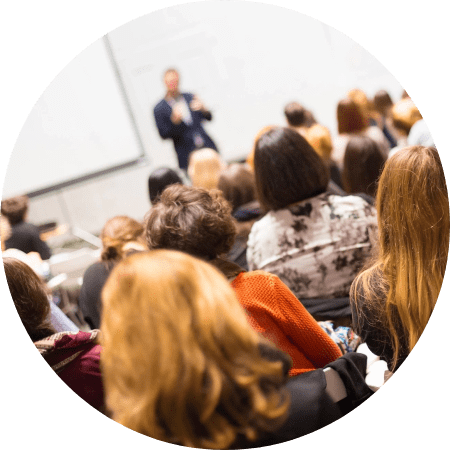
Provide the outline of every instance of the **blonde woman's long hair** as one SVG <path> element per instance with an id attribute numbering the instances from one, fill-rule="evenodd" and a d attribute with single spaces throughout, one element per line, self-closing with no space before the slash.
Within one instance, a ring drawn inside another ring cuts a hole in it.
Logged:
<path id="1" fill-rule="evenodd" d="M 240 433 L 251 440 L 256 439 L 260 430 L 270 431 L 280 426 L 285 419 L 289 405 L 289 398 L 284 389 L 285 376 L 281 361 L 271 362 L 261 356 L 259 349 L 261 338 L 249 325 L 245 314 L 227 280 L 212 266 L 184 253 L 167 250 L 156 250 L 133 255 L 118 264 L 111 274 L 103 290 L 102 337 L 103 350 L 101 360 L 107 403 L 114 420 L 131 429 L 159 440 L 199 448 L 228 448 Z"/>
<path id="2" fill-rule="evenodd" d="M 395 368 L 400 355 L 408 354 L 418 341 L 431 315 L 441 289 L 447 261 L 450 229 L 449 224 L 449 203 L 444 173 L 437 150 L 431 147 L 413 146 L 401 150 L 388 159 L 379 181 L 376 202 L 378 217 L 379 249 L 375 261 L 370 268 L 362 272 L 352 285 L 351 294 L 358 312 L 358 297 L 362 294 L 368 307 L 380 318 L 390 337 L 393 350 L 392 368 Z"/>

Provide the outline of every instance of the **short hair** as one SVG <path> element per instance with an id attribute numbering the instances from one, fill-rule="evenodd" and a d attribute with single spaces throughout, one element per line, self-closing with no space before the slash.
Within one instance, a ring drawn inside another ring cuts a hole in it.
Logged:
<path id="1" fill-rule="evenodd" d="M 393 105 L 391 113 L 394 127 L 399 130 L 408 135 L 412 127 L 417 121 L 422 119 L 422 116 L 417 107 L 414 103 L 410 98 L 406 98 L 399 101 Z"/>
<path id="2" fill-rule="evenodd" d="M 346 148 L 343 165 L 342 180 L 344 188 L 348 193 L 364 193 L 375 198 L 377 187 L 377 183 L 387 158 L 374 140 L 364 136 L 355 136 L 350 138 Z"/>
<path id="3" fill-rule="evenodd" d="M 193 186 L 208 189 L 213 189 L 217 188 L 218 181 L 220 173 L 225 166 L 225 164 L 217 151 L 210 148 L 204 148 L 193 151 L 189 156 L 189 159 L 187 172 Z"/>
<path id="4" fill-rule="evenodd" d="M 165 78 L 167 74 L 172 73 L 176 73 L 179 77 L 179 73 L 178 70 L 172 67 L 169 68 L 164 71 L 163 79 L 164 78 Z"/>
<path id="5" fill-rule="evenodd" d="M 154 204 L 158 201 L 158 198 L 166 187 L 170 185 L 178 183 L 183 184 L 183 182 L 181 178 L 175 170 L 166 167 L 162 167 L 155 170 L 151 173 L 148 179 L 148 183 L 149 197 L 151 203 Z"/>
<path id="6" fill-rule="evenodd" d="M 375 110 L 379 113 L 383 115 L 385 115 L 389 109 L 393 106 L 393 102 L 388 92 L 384 90 L 380 90 L 375 93 L 375 94 L 373 98 L 373 105 Z"/>
<path id="7" fill-rule="evenodd" d="M 222 191 L 224 198 L 229 201 L 234 211 L 241 206 L 256 199 L 256 189 L 254 175 L 245 164 L 233 163 L 221 172 L 218 183 L 218 189 Z"/>
<path id="8" fill-rule="evenodd" d="M 284 208 L 291 204 L 316 196 L 326 191 L 329 180 L 329 173 L 326 165 L 304 137 L 293 129 L 282 127 L 273 127 L 259 137 L 255 144 L 254 159 L 255 176 L 257 196 L 261 206 L 268 210 L 276 210 Z"/>
<path id="9" fill-rule="evenodd" d="M 1 206 L 1 212 L 8 220 L 11 225 L 14 225 L 23 221 L 26 213 L 28 210 L 29 201 L 26 195 L 19 196 L 3 200 L 2 199 Z"/>
<path id="10" fill-rule="evenodd" d="M 33 342 L 38 341 L 55 333 L 50 321 L 51 308 L 47 294 L 47 289 L 42 279 L 35 273 L 33 269 L 23 262 L 17 259 L 9 257 L 3 257 L 4 270 L 13 301 L 26 331 Z"/>
<path id="11" fill-rule="evenodd" d="M 127 216 L 115 216 L 106 222 L 100 235 L 103 246 L 101 256 L 102 261 L 107 262 L 115 262 L 120 260 L 124 257 L 123 246 L 128 242 L 142 240 L 144 244 L 143 233 L 144 235 L 144 225 L 132 218 Z"/>
<path id="12" fill-rule="evenodd" d="M 223 275 L 213 266 L 191 256 L 175 251 L 158 250 L 133 255 L 119 263 L 110 274 L 102 293 L 102 368 L 107 406 L 116 422 L 137 432 L 162 441 L 198 448 L 229 448 L 241 433 L 250 440 L 260 438 L 260 432 L 276 431 L 285 422 L 289 410 L 290 398 L 284 386 L 286 379 L 282 361 L 269 361 L 262 353 L 260 344 L 264 342 L 272 351 L 273 346 L 252 329 L 233 289 Z"/>
<path id="13" fill-rule="evenodd" d="M 312 113 L 297 102 L 291 102 L 286 105 L 284 112 L 286 119 L 289 125 L 293 127 L 301 127 L 299 126 L 309 127 L 316 123 L 315 119 Z"/>
<path id="14" fill-rule="evenodd" d="M 362 112 L 360 107 L 354 101 L 349 98 L 345 98 L 340 101 L 337 106 L 337 114 L 338 130 L 339 134 L 350 133 L 354 133 L 359 132 L 365 129 L 368 125 L 367 121 Z"/>
<path id="15" fill-rule="evenodd" d="M 150 209 L 146 217 L 146 236 L 148 249 L 167 249 L 178 250 L 205 259 L 211 260 L 222 254 L 229 252 L 234 242 L 236 235 L 236 227 L 235 222 L 231 215 L 231 206 L 222 196 L 220 190 L 209 191 L 205 189 L 181 185 L 171 185 L 164 190 L 158 203 Z"/>

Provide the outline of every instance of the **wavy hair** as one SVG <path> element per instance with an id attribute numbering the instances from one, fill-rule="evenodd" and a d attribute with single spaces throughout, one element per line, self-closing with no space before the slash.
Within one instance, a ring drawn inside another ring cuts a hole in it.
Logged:
<path id="1" fill-rule="evenodd" d="M 369 268 L 358 275 L 351 288 L 351 297 L 358 311 L 358 296 L 362 295 L 370 310 L 376 313 L 390 337 L 393 350 L 392 368 L 396 367 L 400 355 L 408 355 L 419 339 L 430 317 L 439 294 L 443 280 L 447 261 L 450 229 L 449 224 L 449 203 L 444 173 L 437 150 L 431 147 L 413 146 L 401 150 L 388 159 L 379 181 L 376 202 L 378 217 L 379 249 L 375 260 Z"/>
<path id="2" fill-rule="evenodd" d="M 289 406 L 289 396 L 283 387 L 286 380 L 281 361 L 270 361 L 262 356 L 259 346 L 262 338 L 249 326 L 245 313 L 225 277 L 209 264 L 181 252 L 157 250 L 133 255 L 119 263 L 112 272 L 103 290 L 102 337 L 103 350 L 101 360 L 107 404 L 115 421 L 133 430 L 159 440 L 197 448 L 228 448 L 241 433 L 251 440 L 257 438 L 260 430 L 273 431 L 284 422 Z"/>
<path id="3" fill-rule="evenodd" d="M 205 189 L 181 185 L 173 185 L 166 188 L 162 194 L 159 201 L 148 213 L 146 217 L 146 237 L 148 249 L 169 249 L 182 251 L 201 258 L 211 260 L 222 254 L 228 253 L 232 247 L 237 233 L 235 221 L 231 214 L 231 206 L 228 201 L 224 199 L 220 191 L 216 190 L 209 191 Z"/>
<path id="4" fill-rule="evenodd" d="M 145 245 L 144 236 L 144 226 L 142 223 L 127 216 L 116 216 L 106 222 L 100 235 L 103 246 L 101 257 L 102 261 L 107 264 L 114 263 L 121 260 L 124 256 L 124 245 L 129 242 L 140 241 Z"/>

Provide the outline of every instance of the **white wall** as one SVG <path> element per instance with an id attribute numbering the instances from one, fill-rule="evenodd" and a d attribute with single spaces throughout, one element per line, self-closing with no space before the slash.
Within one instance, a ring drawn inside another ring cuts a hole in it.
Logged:
<path id="1" fill-rule="evenodd" d="M 140 220 L 149 208 L 146 182 L 151 170 L 162 165 L 177 166 L 172 142 L 160 140 L 151 111 L 164 94 L 162 74 L 166 67 L 175 66 L 181 72 L 181 90 L 198 93 L 213 113 L 215 120 L 205 125 L 226 159 L 243 158 L 250 151 L 255 134 L 264 126 L 270 124 L 284 125 L 283 108 L 288 101 L 298 100 L 313 111 L 317 119 L 336 133 L 335 109 L 338 101 L 352 87 L 360 87 L 370 95 L 381 88 L 389 90 L 395 102 L 403 90 L 389 72 L 375 59 L 357 44 L 342 34 L 309 17 L 273 6 L 248 2 L 200 2 L 161 10 L 132 21 L 107 34 L 123 80 L 144 148 L 150 162 L 148 166 L 131 169 L 92 181 L 32 200 L 30 210 L 30 220 L 39 223 L 49 220 L 67 221 L 90 232 L 98 232 L 107 219 L 117 214 L 127 214 Z M 21 177 L 21 167 L 27 160 L 17 155 L 11 158 L 21 162 L 6 177 L 7 182 Z M 33 135 L 33 142 L 21 142 L 21 148 L 31 149 L 37 139 Z M 69 218 L 61 210 L 61 194 L 69 211 Z M 129 148 L 136 148 L 135 138 L 128 134 Z M 45 161 L 46 149 L 41 148 L 40 161 Z M 91 106 L 86 98 L 86 109 Z"/>

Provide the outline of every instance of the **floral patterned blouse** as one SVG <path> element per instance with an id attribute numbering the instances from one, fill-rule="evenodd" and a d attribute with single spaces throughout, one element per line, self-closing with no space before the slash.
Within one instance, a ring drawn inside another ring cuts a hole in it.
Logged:
<path id="1" fill-rule="evenodd" d="M 363 198 L 356 196 L 339 196 L 325 193 L 313 198 L 300 202 L 278 211 L 271 211 L 253 225 L 248 241 L 247 258 L 250 270 L 264 270 L 278 276 L 299 299 L 330 299 L 347 297 L 353 280 L 371 254 L 372 245 L 376 238 L 377 222 L 375 208 L 367 203 Z"/>

